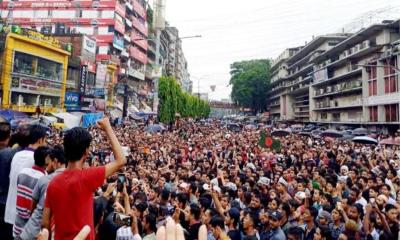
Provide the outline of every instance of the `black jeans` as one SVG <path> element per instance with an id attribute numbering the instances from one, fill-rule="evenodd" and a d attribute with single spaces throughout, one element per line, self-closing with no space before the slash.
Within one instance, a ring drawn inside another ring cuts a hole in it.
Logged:
<path id="1" fill-rule="evenodd" d="M 13 225 L 9 224 L 4 221 L 5 210 L 5 206 L 4 204 L 0 204 L 0 235 L 2 240 L 13 240 L 12 232 L 13 228 Z"/>

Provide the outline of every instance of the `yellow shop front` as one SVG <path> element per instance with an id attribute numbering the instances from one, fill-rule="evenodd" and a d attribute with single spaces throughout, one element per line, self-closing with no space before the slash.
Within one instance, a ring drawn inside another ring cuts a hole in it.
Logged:
<path id="1" fill-rule="evenodd" d="M 24 30 L 23 32 L 6 34 L 4 44 L 2 56 L 1 87 L 1 107 L 4 109 L 10 109 L 30 113 L 36 112 L 39 105 L 41 113 L 54 112 L 60 112 L 64 111 L 64 104 L 67 74 L 68 57 L 70 53 L 62 49 L 60 43 L 55 39 L 30 30 Z"/>

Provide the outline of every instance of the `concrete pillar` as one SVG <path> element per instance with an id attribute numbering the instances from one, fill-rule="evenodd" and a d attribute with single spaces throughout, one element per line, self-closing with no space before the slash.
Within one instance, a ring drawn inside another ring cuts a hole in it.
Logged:
<path id="1" fill-rule="evenodd" d="M 385 106 L 383 105 L 378 105 L 378 122 L 384 122 L 386 121 L 385 117 L 386 119 L 385 114 Z"/>

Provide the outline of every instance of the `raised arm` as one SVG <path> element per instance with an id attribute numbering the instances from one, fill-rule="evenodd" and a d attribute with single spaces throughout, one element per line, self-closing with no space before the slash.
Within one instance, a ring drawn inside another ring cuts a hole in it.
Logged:
<path id="1" fill-rule="evenodd" d="M 112 150 L 114 154 L 115 159 L 116 160 L 109 163 L 105 166 L 105 176 L 106 178 L 117 172 L 120 169 L 126 164 L 126 159 L 124 155 L 120 144 L 115 134 L 115 133 L 110 124 L 108 117 L 106 117 L 96 123 L 103 130 L 104 130 L 110 142 Z"/>

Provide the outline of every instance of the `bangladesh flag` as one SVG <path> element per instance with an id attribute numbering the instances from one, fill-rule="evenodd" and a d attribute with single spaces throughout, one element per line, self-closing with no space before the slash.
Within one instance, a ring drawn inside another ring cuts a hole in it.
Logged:
<path id="1" fill-rule="evenodd" d="M 281 143 L 279 139 L 274 139 L 271 147 L 273 147 L 271 148 L 277 151 L 279 151 L 281 147 Z"/>
<path id="2" fill-rule="evenodd" d="M 261 147 L 265 147 L 266 133 L 266 131 L 264 130 L 262 130 L 259 142 L 259 146 Z"/>

